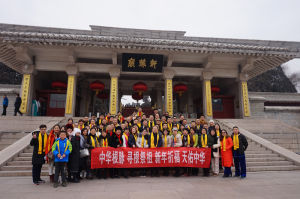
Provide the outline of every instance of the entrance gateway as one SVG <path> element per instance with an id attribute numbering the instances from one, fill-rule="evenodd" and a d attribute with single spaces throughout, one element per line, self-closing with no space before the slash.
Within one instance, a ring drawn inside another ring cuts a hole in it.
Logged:
<path id="1" fill-rule="evenodd" d="M 145 109 L 150 111 L 154 107 L 170 114 L 183 113 L 193 118 L 202 114 L 209 118 L 243 118 L 251 116 L 248 95 L 247 80 L 294 58 L 300 57 L 300 42 L 267 41 L 232 39 L 193 37 L 184 36 L 186 32 L 180 31 L 166 31 L 116 28 L 97 26 L 90 26 L 92 30 L 80 30 L 0 24 L 0 62 L 23 74 L 21 96 L 23 100 L 21 108 L 21 112 L 31 115 L 31 105 L 33 99 L 39 99 L 42 106 L 41 114 L 49 116 L 83 116 L 89 113 L 108 112 L 115 115 L 120 109 L 125 113 L 131 108 L 120 106 L 121 97 L 125 95 L 131 95 L 138 99 L 144 96 L 150 96 L 151 101 Z"/>

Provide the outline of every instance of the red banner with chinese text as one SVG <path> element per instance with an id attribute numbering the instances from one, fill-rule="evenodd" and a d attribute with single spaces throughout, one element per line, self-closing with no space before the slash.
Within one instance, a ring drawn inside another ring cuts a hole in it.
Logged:
<path id="1" fill-rule="evenodd" d="M 211 148 L 184 148 L 186 147 L 178 148 L 123 148 L 101 147 L 92 150 L 91 155 L 91 169 L 102 168 L 134 168 L 157 167 L 185 167 L 206 168 L 210 168 L 211 154 Z"/>

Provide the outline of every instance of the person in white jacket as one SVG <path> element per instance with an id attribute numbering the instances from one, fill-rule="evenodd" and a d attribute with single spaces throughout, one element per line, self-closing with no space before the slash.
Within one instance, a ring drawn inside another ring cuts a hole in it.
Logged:
<path id="1" fill-rule="evenodd" d="M 214 142 L 212 146 L 212 149 L 213 155 L 211 159 L 211 164 L 213 175 L 215 176 L 219 175 L 219 157 L 220 157 L 219 153 L 219 149 L 221 145 L 220 144 L 220 140 L 218 136 L 217 137 L 216 133 L 214 129 L 211 129 L 210 133 L 214 140 Z"/>

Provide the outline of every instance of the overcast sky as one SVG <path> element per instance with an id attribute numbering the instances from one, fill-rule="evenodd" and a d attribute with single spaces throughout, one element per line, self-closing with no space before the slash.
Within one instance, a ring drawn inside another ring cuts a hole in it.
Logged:
<path id="1" fill-rule="evenodd" d="M 300 41 L 300 0 L 183 0 L 111 0 L 14 0 L 0 0 L 0 23 L 20 24 L 42 26 L 83 29 L 89 29 L 89 25 L 95 25 L 134 28 L 187 31 L 186 35 L 193 36 L 235 38 L 252 39 L 275 40 Z M 300 61 L 296 60 L 289 63 L 287 73 L 295 72 L 300 73 Z"/>

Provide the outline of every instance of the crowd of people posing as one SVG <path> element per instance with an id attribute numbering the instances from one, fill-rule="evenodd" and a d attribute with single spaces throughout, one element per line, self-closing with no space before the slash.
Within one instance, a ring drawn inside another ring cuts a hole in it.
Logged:
<path id="1" fill-rule="evenodd" d="M 246 178 L 246 168 L 245 151 L 248 145 L 246 137 L 240 133 L 238 127 L 233 127 L 231 135 L 212 120 L 206 121 L 204 115 L 189 124 L 182 114 L 179 118 L 165 114 L 161 116 L 156 109 L 153 114 L 148 117 L 143 113 L 140 107 L 138 111 L 125 118 L 123 117 L 121 112 L 114 116 L 109 114 L 90 117 L 92 118 L 85 117 L 74 122 L 72 118 L 68 119 L 67 124 L 63 126 L 55 125 L 47 135 L 47 125 L 40 125 L 40 132 L 34 132 L 30 144 L 34 147 L 32 161 L 33 166 L 32 172 L 33 183 L 37 185 L 45 182 L 40 177 L 42 165 L 47 162 L 49 170 L 50 182 L 54 182 L 53 187 L 58 187 L 59 174 L 61 177 L 62 186 L 67 186 L 66 181 L 77 183 L 84 178 L 90 179 L 97 178 L 115 178 L 133 176 L 145 176 L 148 174 L 152 176 L 160 176 L 160 173 L 166 177 L 172 172 L 174 176 L 198 176 L 199 168 L 151 168 L 147 169 L 133 168 L 129 168 L 91 169 L 91 150 L 98 147 L 112 147 L 116 148 L 120 147 L 143 148 L 176 147 L 184 147 L 211 148 L 211 168 L 203 168 L 203 176 L 209 176 L 211 171 L 212 175 L 219 176 L 219 169 L 224 169 L 224 173 L 223 177 L 232 177 L 231 167 L 235 165 L 235 177 Z"/>

